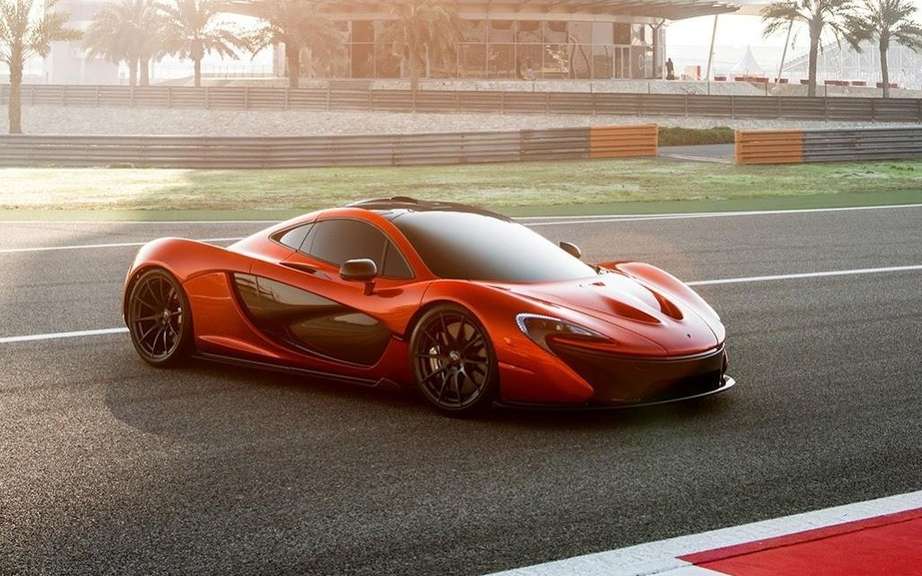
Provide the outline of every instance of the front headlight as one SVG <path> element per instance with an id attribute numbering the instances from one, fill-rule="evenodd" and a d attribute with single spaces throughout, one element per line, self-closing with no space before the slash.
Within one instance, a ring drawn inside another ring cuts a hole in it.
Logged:
<path id="1" fill-rule="evenodd" d="M 516 316 L 516 322 L 521 331 L 542 348 L 549 352 L 554 353 L 549 345 L 549 339 L 558 338 L 581 339 L 600 341 L 609 340 L 609 338 L 590 329 L 558 318 L 528 313 L 521 313 Z"/>

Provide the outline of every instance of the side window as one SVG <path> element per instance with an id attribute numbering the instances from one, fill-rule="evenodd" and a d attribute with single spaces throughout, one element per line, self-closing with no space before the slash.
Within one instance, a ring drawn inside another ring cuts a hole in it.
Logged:
<path id="1" fill-rule="evenodd" d="M 286 246 L 296 250 L 300 250 L 304 241 L 309 234 L 314 224 L 310 223 L 290 229 L 288 231 L 275 235 L 273 239 Z"/>
<path id="2" fill-rule="evenodd" d="M 390 241 L 387 245 L 382 275 L 386 277 L 402 279 L 408 279 L 413 277 L 411 270 L 400 252 Z"/>
<path id="3" fill-rule="evenodd" d="M 387 240 L 381 232 L 372 226 L 355 220 L 326 220 L 315 224 L 309 242 L 302 249 L 318 259 L 331 263 L 338 266 L 347 260 L 359 258 L 370 258 L 375 262 L 379 270 L 383 269 L 383 258 Z"/>

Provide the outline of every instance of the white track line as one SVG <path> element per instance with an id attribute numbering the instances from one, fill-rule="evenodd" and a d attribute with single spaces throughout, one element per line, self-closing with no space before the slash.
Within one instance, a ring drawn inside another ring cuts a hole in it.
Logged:
<path id="1" fill-rule="evenodd" d="M 634 220 L 692 219 L 699 218 L 730 217 L 816 213 L 833 212 L 843 212 L 873 210 L 913 208 L 922 208 L 922 204 L 901 204 L 897 205 L 883 205 L 827 208 L 763 210 L 744 211 L 706 212 L 696 212 L 655 214 L 629 214 L 554 216 L 538 216 L 517 218 L 521 221 L 562 221 L 577 220 L 582 221 L 623 219 Z"/>
<path id="2" fill-rule="evenodd" d="M 756 282 L 777 281 L 793 279 L 811 278 L 897 272 L 922 270 L 922 265 L 905 266 L 869 269 L 846 270 L 782 275 L 747 277 L 685 282 L 690 286 L 700 286 Z M 22 336 L 0 337 L 0 344 L 32 341 L 103 335 L 128 332 L 126 328 L 110 328 L 104 329 L 30 335 Z"/>
<path id="3" fill-rule="evenodd" d="M 52 333 L 7 337 L 0 337 L 0 344 L 37 341 L 80 337 L 127 333 L 128 329 L 123 326 L 118 328 L 114 328 L 78 331 Z"/>
<path id="4" fill-rule="evenodd" d="M 690 286 L 701 286 L 744 283 L 775 281 L 808 278 L 815 278 L 841 276 L 884 273 L 910 271 L 922 270 L 922 265 L 911 265 L 907 266 L 903 266 L 846 270 L 779 275 L 759 276 L 695 281 L 685 283 Z"/>
<path id="5" fill-rule="evenodd" d="M 133 247 L 142 246 L 151 241 L 143 241 L 141 242 L 109 243 L 56 246 L 46 247 L 12 248 L 0 249 L 0 254 L 38 252 L 69 250 L 94 249 L 121 247 Z M 208 243 L 215 242 L 229 242 L 241 240 L 244 237 L 229 237 L 227 238 L 216 238 L 200 239 L 195 241 Z"/>
<path id="6" fill-rule="evenodd" d="M 653 221 L 666 220 L 693 219 L 723 217 L 737 217 L 828 212 L 913 208 L 921 208 L 922 204 L 904 204 L 896 205 L 831 208 L 757 211 L 728 212 L 678 213 L 673 214 L 647 215 L 638 214 L 632 215 L 564 216 L 519 218 L 515 219 L 530 227 Z M 87 249 L 141 246 L 147 242 L 129 242 L 125 243 L 108 243 L 62 246 L 0 249 L 0 254 Z M 102 223 L 153 224 L 231 224 L 262 223 L 271 221 L 178 221 L 164 222 L 142 221 L 131 222 L 107 221 Z M 60 224 L 77 222 L 57 221 L 0 221 L 0 223 L 49 223 Z M 197 240 L 203 242 L 237 241 L 243 237 L 232 238 L 214 238 Z M 101 223 L 92 221 L 80 221 L 80 223 Z"/>
<path id="7" fill-rule="evenodd" d="M 587 555 L 496 573 L 493 576 L 628 576 L 652 575 L 663 576 L 718 574 L 694 566 L 678 557 L 694 553 L 778 537 L 814 529 L 922 508 L 922 491 L 914 492 L 752 523 Z"/>
<path id="8" fill-rule="evenodd" d="M 828 208 L 766 210 L 745 211 L 668 213 L 660 214 L 618 214 L 596 215 L 546 216 L 534 216 L 515 218 L 523 223 L 545 225 L 555 224 L 593 222 L 684 219 L 773 215 L 856 211 L 913 208 L 920 208 L 922 204 L 900 204 L 896 205 L 884 205 Z M 163 225 L 176 225 L 193 224 L 197 225 L 220 224 L 255 224 L 278 223 L 286 218 L 274 220 L 179 220 L 167 221 L 143 220 L 0 220 L 0 224 L 82 224 Z"/>

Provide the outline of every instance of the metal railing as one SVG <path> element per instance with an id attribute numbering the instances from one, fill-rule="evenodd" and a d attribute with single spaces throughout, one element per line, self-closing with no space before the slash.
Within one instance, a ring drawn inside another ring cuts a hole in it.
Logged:
<path id="1" fill-rule="evenodd" d="M 139 87 L 115 86 L 41 85 L 23 85 L 22 102 L 27 105 L 86 106 L 112 106 L 249 110 L 334 110 L 449 113 L 465 112 L 655 116 L 695 116 L 733 118 L 896 122 L 922 122 L 922 99 L 899 99 L 891 98 L 760 96 L 577 92 L 449 91 L 366 90 L 329 88 L 325 89 L 293 89 L 274 87 L 181 87 L 161 86 Z M 9 85 L 0 85 L 0 104 L 8 101 Z"/>
<path id="2" fill-rule="evenodd" d="M 736 160 L 738 164 L 767 164 L 850 161 L 891 160 L 922 158 L 922 128 L 877 128 L 856 130 L 774 131 L 736 131 Z"/>
<path id="3" fill-rule="evenodd" d="M 372 166 L 428 164 L 456 164 L 656 155 L 656 125 L 630 126 L 489 132 L 259 138 L 207 137 L 30 136 L 0 136 L 0 166 L 115 166 L 213 168 L 279 168 L 337 166 Z"/>

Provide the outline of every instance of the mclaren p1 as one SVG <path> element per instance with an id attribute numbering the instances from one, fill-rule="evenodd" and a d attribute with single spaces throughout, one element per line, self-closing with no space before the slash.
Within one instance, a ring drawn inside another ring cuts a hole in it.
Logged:
<path id="1" fill-rule="evenodd" d="M 575 407 L 628 407 L 700 397 L 726 390 L 735 382 L 727 375 L 726 330 L 714 310 L 688 286 L 661 269 L 638 261 L 584 263 L 575 244 L 554 244 L 529 228 L 499 214 L 458 204 L 400 197 L 364 201 L 340 208 L 317 211 L 262 230 L 225 248 L 187 239 L 163 238 L 142 247 L 125 278 L 123 313 L 134 346 L 141 358 L 154 366 L 169 366 L 188 356 L 330 378 L 373 387 L 392 382 L 416 388 L 432 406 L 447 413 L 464 414 L 492 405 Z"/>

